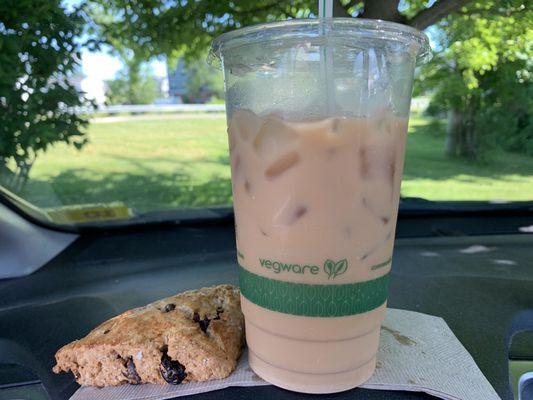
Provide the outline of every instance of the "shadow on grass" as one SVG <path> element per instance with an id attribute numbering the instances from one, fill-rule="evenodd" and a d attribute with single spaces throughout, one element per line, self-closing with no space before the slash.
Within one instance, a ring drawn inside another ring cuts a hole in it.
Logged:
<path id="1" fill-rule="evenodd" d="M 229 155 L 207 155 L 193 158 L 187 161 L 180 160 L 176 157 L 147 155 L 142 157 L 137 156 L 133 157 L 114 154 L 105 154 L 106 158 L 128 163 L 133 165 L 137 168 L 152 172 L 153 172 L 150 167 L 145 164 L 148 163 L 159 162 L 180 165 L 189 165 L 195 163 L 205 163 L 218 164 L 221 166 L 230 166 Z"/>
<path id="2" fill-rule="evenodd" d="M 437 122 L 427 124 L 411 126 L 408 138 L 404 174 L 404 180 L 428 179 L 435 180 L 456 179 L 465 182 L 476 182 L 476 177 L 485 178 L 491 178 L 499 180 L 507 179 L 507 175 L 517 175 L 525 177 L 532 177 L 533 165 L 533 157 L 498 150 L 494 150 L 487 154 L 486 161 L 474 161 L 457 158 L 450 158 L 445 155 L 445 124 Z"/>
<path id="3" fill-rule="evenodd" d="M 56 207 L 62 205 L 99 203 L 107 203 L 117 201 L 123 202 L 138 213 L 150 211 L 200 206 L 223 205 L 231 204 L 231 182 L 229 178 L 215 175 L 207 182 L 193 182 L 188 174 L 179 172 L 165 173 L 110 173 L 100 178 L 88 179 L 83 170 L 72 169 L 61 173 L 52 180 L 30 180 L 21 194 L 24 198 L 41 207 Z"/>

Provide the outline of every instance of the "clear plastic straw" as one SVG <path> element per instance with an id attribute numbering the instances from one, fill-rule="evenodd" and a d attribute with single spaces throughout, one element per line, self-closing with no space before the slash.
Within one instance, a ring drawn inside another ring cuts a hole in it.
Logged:
<path id="1" fill-rule="evenodd" d="M 320 24 L 321 34 L 324 38 L 323 42 L 324 44 L 321 50 L 320 68 L 322 79 L 325 85 L 327 115 L 329 116 L 333 115 L 335 108 L 334 88 L 332 79 L 333 65 L 333 56 L 331 52 L 331 46 L 328 45 L 328 40 L 327 36 L 325 20 L 333 17 L 333 0 L 319 0 L 319 18 L 324 20 L 324 24 Z"/>

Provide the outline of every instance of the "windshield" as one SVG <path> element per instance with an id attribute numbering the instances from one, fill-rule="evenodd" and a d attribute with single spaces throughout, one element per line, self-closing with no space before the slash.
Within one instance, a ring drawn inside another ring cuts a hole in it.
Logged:
<path id="1" fill-rule="evenodd" d="M 255 22 L 296 17 L 314 17 L 314 9 L 306 6 L 258 10 L 254 18 L 245 18 L 243 12 L 219 19 L 199 10 L 171 33 L 158 28 L 167 9 L 162 2 L 161 10 L 149 15 L 133 6 L 127 19 L 118 2 L 91 1 L 50 4 L 42 10 L 11 10 L 11 17 L 0 24 L 2 64 L 0 102 L 0 194 L 44 221 L 59 225 L 105 225 L 111 222 L 137 222 L 186 217 L 200 210 L 232 206 L 232 189 L 222 73 L 204 63 L 209 43 L 216 34 Z M 533 144 L 531 70 L 532 50 L 527 38 L 531 36 L 531 11 L 502 1 L 497 15 L 473 1 L 468 13 L 453 13 L 426 28 L 434 53 L 433 60 L 416 72 L 401 192 L 403 204 L 415 197 L 432 201 L 475 201 L 495 203 L 533 200 Z M 419 5 L 414 4 L 404 13 L 414 13 Z M 186 10 L 176 7 L 176 18 Z"/>

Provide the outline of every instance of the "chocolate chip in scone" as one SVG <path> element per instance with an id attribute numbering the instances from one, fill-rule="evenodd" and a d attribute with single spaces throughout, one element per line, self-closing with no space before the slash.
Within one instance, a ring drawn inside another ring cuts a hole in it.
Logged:
<path id="1" fill-rule="evenodd" d="M 104 335 L 110 333 L 110 329 L 106 329 L 103 333 Z"/>
<path id="2" fill-rule="evenodd" d="M 174 310 L 176 307 L 176 305 L 172 303 L 170 303 L 165 305 L 162 311 L 166 313 L 167 313 Z"/>
<path id="3" fill-rule="evenodd" d="M 200 317 L 198 313 L 196 311 L 193 315 L 193 321 L 199 324 L 200 328 L 204 333 L 207 332 L 207 329 L 211 321 L 208 317 L 207 314 L 206 316 L 205 314 L 203 319 L 200 319 Z"/>
<path id="4" fill-rule="evenodd" d="M 136 370 L 136 369 L 132 356 L 131 356 L 127 358 L 125 362 L 126 372 L 123 373 L 124 376 L 129 379 L 131 383 L 136 384 L 137 384 L 141 383 L 141 379 Z"/>
<path id="5" fill-rule="evenodd" d="M 182 364 L 177 361 L 171 359 L 167 354 L 168 349 L 165 345 L 161 351 L 163 352 L 161 359 L 160 371 L 161 375 L 166 382 L 175 385 L 179 384 L 187 377 L 187 373 L 185 372 L 185 368 Z"/>
<path id="6" fill-rule="evenodd" d="M 215 318 L 212 319 L 216 320 L 220 320 L 220 314 L 224 312 L 224 309 L 221 307 L 217 307 L 216 312 L 217 314 Z"/>

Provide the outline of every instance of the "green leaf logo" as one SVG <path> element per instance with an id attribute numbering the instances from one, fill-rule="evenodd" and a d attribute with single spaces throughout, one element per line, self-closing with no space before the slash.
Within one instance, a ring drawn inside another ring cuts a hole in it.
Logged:
<path id="1" fill-rule="evenodd" d="M 335 263 L 331 260 L 330 261 L 329 259 L 324 262 L 324 270 L 328 276 L 328 279 L 330 279 L 334 274 L 335 267 Z"/>
<path id="2" fill-rule="evenodd" d="M 324 264 L 323 268 L 327 275 L 328 275 L 328 279 L 333 279 L 339 275 L 340 275 L 346 272 L 348 267 L 348 264 L 346 259 L 341 260 L 337 262 L 333 261 L 329 259 L 324 262 Z"/>

